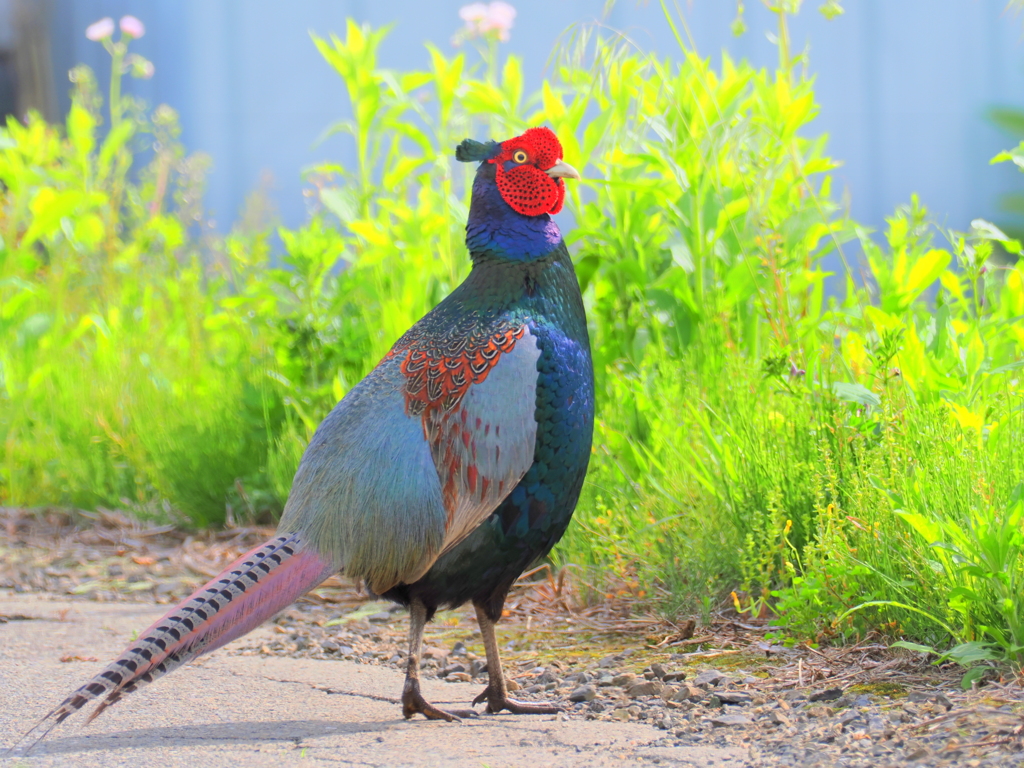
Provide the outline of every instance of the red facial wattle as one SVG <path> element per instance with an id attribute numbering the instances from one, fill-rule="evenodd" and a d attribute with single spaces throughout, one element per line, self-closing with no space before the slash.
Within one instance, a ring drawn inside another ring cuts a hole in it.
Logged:
<path id="1" fill-rule="evenodd" d="M 558 213 L 563 207 L 565 191 L 563 179 L 550 177 L 546 172 L 562 160 L 562 147 L 554 133 L 546 128 L 531 128 L 522 135 L 502 143 L 502 153 L 488 161 L 496 165 L 496 183 L 503 200 L 514 210 L 523 215 L 534 216 Z"/>

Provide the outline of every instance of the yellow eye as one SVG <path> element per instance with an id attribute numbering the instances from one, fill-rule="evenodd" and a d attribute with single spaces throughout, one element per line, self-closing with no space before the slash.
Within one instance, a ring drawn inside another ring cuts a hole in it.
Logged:
<path id="1" fill-rule="evenodd" d="M 521 164 L 526 163 L 528 159 L 527 153 L 522 150 L 518 150 L 514 152 L 513 157 L 514 162 Z"/>

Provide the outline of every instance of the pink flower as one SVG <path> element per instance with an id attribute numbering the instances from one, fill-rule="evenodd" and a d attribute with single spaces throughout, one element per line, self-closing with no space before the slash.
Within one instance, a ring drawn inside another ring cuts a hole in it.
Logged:
<path id="1" fill-rule="evenodd" d="M 120 19 L 120 28 L 123 34 L 135 39 L 141 38 L 145 33 L 145 28 L 142 22 L 137 18 L 127 14 Z"/>
<path id="2" fill-rule="evenodd" d="M 502 41 L 507 41 L 517 12 L 513 6 L 500 0 L 496 0 L 488 4 L 476 3 L 461 7 L 459 15 L 466 23 L 464 28 L 456 38 L 460 40 L 464 38 L 495 36 Z"/>
<path id="3" fill-rule="evenodd" d="M 85 34 L 88 39 L 94 41 L 100 41 L 111 37 L 115 30 L 114 20 L 108 16 L 87 27 Z"/>
<path id="4" fill-rule="evenodd" d="M 459 16 L 466 22 L 468 26 L 474 23 L 478 23 L 488 15 L 488 7 L 483 3 L 475 3 L 462 7 L 459 11 Z"/>
<path id="5" fill-rule="evenodd" d="M 498 0 L 489 4 L 487 17 L 481 23 L 482 32 L 486 33 L 492 30 L 497 31 L 500 40 L 507 41 L 517 13 L 516 9 L 507 3 Z"/>

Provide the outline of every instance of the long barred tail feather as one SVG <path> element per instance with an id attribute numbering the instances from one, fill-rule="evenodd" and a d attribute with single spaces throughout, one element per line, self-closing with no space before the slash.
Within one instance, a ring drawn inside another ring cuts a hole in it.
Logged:
<path id="1" fill-rule="evenodd" d="M 47 736 L 51 730 L 91 701 L 104 697 L 85 722 L 90 722 L 108 707 L 127 695 L 204 653 L 218 648 L 252 630 L 339 569 L 308 548 L 299 533 L 277 537 L 245 554 L 152 625 L 113 662 L 86 684 L 76 690 L 38 722 L 25 736 L 49 722 L 49 726 L 32 746 Z"/>

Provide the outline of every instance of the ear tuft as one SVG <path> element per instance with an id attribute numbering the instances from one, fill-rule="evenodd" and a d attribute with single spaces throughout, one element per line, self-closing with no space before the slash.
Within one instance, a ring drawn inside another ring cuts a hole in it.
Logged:
<path id="1" fill-rule="evenodd" d="M 462 141 L 456 148 L 455 156 L 458 161 L 463 162 L 480 162 L 488 159 L 500 150 L 500 145 L 492 141 L 483 143 L 467 138 Z"/>

